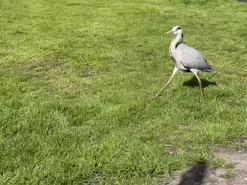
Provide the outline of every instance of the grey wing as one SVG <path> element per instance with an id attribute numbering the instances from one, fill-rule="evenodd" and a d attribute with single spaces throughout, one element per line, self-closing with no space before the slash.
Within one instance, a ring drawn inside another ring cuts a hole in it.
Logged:
<path id="1" fill-rule="evenodd" d="M 181 62 L 183 66 L 190 69 L 191 68 L 198 69 L 202 70 L 211 71 L 212 69 L 210 65 L 207 61 L 205 57 L 198 51 L 184 44 L 179 44 L 177 47 L 178 56 L 178 60 Z"/>

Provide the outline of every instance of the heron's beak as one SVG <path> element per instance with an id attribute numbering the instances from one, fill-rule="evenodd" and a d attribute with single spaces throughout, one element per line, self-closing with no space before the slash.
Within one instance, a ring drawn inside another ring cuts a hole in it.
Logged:
<path id="1" fill-rule="evenodd" d="M 172 34 L 173 32 L 172 31 L 168 31 L 167 34 Z"/>

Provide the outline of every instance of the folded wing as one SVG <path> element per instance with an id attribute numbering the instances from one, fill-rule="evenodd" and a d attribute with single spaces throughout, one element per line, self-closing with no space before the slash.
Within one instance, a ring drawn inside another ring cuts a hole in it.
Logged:
<path id="1" fill-rule="evenodd" d="M 207 61 L 205 57 L 198 51 L 182 43 L 177 46 L 178 59 L 179 63 L 180 61 L 184 67 L 188 69 L 197 69 L 199 70 L 211 72 L 212 71 L 212 67 L 211 66 Z"/>

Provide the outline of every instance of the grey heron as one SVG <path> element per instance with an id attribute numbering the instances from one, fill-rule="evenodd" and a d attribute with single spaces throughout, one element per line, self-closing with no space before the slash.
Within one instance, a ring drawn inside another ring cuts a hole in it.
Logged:
<path id="1" fill-rule="evenodd" d="M 166 33 L 168 34 L 172 34 L 176 35 L 176 38 L 172 40 L 171 44 L 170 45 L 170 51 L 169 49 L 170 56 L 174 63 L 174 67 L 173 72 L 170 78 L 160 91 L 156 94 L 155 98 L 159 96 L 160 94 L 172 80 L 173 79 L 175 75 L 179 70 L 185 72 L 192 72 L 196 77 L 198 81 L 202 96 L 204 96 L 204 92 L 203 90 L 202 83 L 198 75 L 202 71 L 208 72 L 212 72 L 212 68 L 210 64 L 208 63 L 206 59 L 200 52 L 193 48 L 189 46 L 182 43 L 183 39 L 183 32 L 180 26 L 176 26 L 171 30 Z"/>

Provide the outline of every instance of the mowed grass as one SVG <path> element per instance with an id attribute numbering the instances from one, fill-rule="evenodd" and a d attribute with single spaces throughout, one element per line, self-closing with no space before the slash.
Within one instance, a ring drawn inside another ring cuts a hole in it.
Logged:
<path id="1" fill-rule="evenodd" d="M 164 184 L 168 181 L 172 172 L 190 165 L 201 158 L 212 161 L 211 152 L 215 145 L 231 146 L 235 139 L 246 135 L 247 131 L 247 26 L 247 4 L 231 0 L 208 1 L 204 0 L 100 0 L 64 0 L 60 1 L 30 0 L 1 0 L 0 5 L 0 84 L 0 184 L 140 184 Z M 164 33 L 177 24 L 183 28 L 185 37 L 184 42 L 202 52 L 215 70 L 212 74 L 201 73 L 205 89 L 205 98 L 201 97 L 197 82 L 192 74 L 179 73 L 171 84 L 157 100 L 151 99 L 170 77 L 173 65 L 169 57 L 168 47 L 174 36 L 168 36 Z"/>

